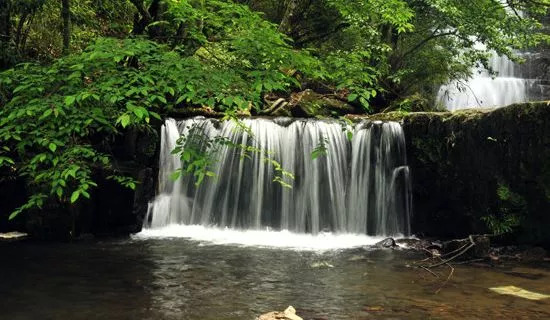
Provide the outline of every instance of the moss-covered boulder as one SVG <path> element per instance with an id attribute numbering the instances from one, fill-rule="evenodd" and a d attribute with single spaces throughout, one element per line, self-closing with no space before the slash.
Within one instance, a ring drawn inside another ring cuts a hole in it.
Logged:
<path id="1" fill-rule="evenodd" d="M 349 104 L 340 98 L 319 93 L 313 91 L 308 89 L 298 93 L 293 93 L 288 102 L 280 103 L 280 107 L 274 108 L 270 114 L 273 116 L 287 116 L 313 118 L 326 118 L 343 116 L 347 114 L 353 114 L 362 113 L 357 108 Z"/>

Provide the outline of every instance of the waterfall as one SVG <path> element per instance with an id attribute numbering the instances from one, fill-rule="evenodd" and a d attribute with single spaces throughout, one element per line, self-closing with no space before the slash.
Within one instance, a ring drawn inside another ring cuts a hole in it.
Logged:
<path id="1" fill-rule="evenodd" d="M 492 68 L 498 75 L 494 78 L 487 72 L 483 70 L 475 70 L 472 78 L 464 82 L 455 81 L 440 87 L 437 96 L 437 102 L 445 106 L 448 110 L 453 111 L 466 108 L 485 107 L 495 107 L 528 101 L 528 88 L 533 81 L 521 77 L 521 71 L 516 64 L 506 57 L 493 54 L 489 63 Z"/>
<path id="2" fill-rule="evenodd" d="M 247 119 L 242 121 L 249 129 L 241 131 L 234 121 L 222 121 L 198 117 L 180 121 L 168 119 L 162 127 L 158 196 L 150 203 L 145 225 L 145 229 L 156 229 L 174 225 L 196 225 L 244 230 L 287 230 L 292 232 L 316 234 L 326 232 L 378 235 L 410 235 L 411 196 L 409 170 L 407 166 L 404 135 L 400 124 L 393 122 L 362 122 L 352 127 L 333 121 L 279 118 L 275 119 Z M 276 164 L 266 160 L 265 153 L 252 152 L 243 157 L 243 149 L 225 145 L 216 149 L 210 170 L 215 173 L 215 177 L 207 178 L 197 185 L 194 175 L 185 175 L 174 181 L 171 177 L 172 173 L 182 166 L 181 159 L 171 153 L 180 136 L 189 136 L 198 133 L 205 145 L 218 137 L 223 137 L 235 144 L 269 152 L 267 156 L 278 163 L 285 170 L 294 174 L 294 179 L 285 179 L 291 188 L 273 181 L 277 177 Z M 312 151 L 320 145 L 324 146 L 325 152 L 313 160 Z M 352 138 L 347 137 L 346 130 L 353 130 Z"/>

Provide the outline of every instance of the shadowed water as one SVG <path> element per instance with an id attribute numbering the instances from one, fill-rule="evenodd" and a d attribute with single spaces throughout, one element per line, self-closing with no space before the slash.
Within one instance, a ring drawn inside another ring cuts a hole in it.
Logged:
<path id="1" fill-rule="evenodd" d="M 497 268 L 478 268 L 458 266 L 449 282 L 436 294 L 443 282 L 424 271 L 405 267 L 413 261 L 422 258 L 417 253 L 401 250 L 373 250 L 354 249 L 322 252 L 288 250 L 213 244 L 182 239 L 140 239 L 135 240 L 66 244 L 34 244 L 30 243 L 0 244 L 0 319 L 7 319 L 219 319 L 252 319 L 264 312 L 283 309 L 292 304 L 305 319 L 550 319 L 550 300 L 533 301 L 493 293 L 487 288 L 505 285 L 511 285 L 546 294 L 550 294 L 550 274 L 548 266 L 535 269 L 511 265 Z M 446 277 L 448 271 L 441 268 L 442 276 Z"/>

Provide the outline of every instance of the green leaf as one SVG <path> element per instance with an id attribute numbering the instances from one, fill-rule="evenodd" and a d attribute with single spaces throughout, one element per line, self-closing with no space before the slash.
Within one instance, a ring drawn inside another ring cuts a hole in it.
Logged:
<path id="1" fill-rule="evenodd" d="M 66 106 L 70 106 L 73 105 L 76 99 L 75 96 L 66 96 L 65 99 L 65 104 Z"/>
<path id="2" fill-rule="evenodd" d="M 210 171 L 206 171 L 206 176 L 211 177 L 215 177 L 216 175 L 214 172 Z"/>
<path id="3" fill-rule="evenodd" d="M 71 203 L 75 203 L 78 199 L 80 195 L 80 191 L 78 190 L 77 190 L 73 192 L 70 199 Z"/>
<path id="4" fill-rule="evenodd" d="M 57 146 L 56 144 L 52 142 L 53 143 L 49 143 L 48 148 L 53 152 L 55 152 L 57 150 Z"/>
<path id="5" fill-rule="evenodd" d="M 120 122 L 123 128 L 125 128 L 129 125 L 130 121 L 130 116 L 127 114 L 123 114 L 119 119 Z"/>
<path id="6" fill-rule="evenodd" d="M 53 111 L 51 110 L 53 109 L 49 108 L 45 110 L 43 114 L 40 118 L 40 120 L 42 120 L 46 118 L 50 115 L 51 115 Z"/>
<path id="7" fill-rule="evenodd" d="M 17 210 L 13 212 L 9 215 L 8 220 L 11 220 L 15 218 L 20 212 L 21 211 Z"/>
<path id="8" fill-rule="evenodd" d="M 355 101 L 358 97 L 358 95 L 356 94 L 350 94 L 348 97 L 348 101 L 351 102 Z"/>
<path id="9" fill-rule="evenodd" d="M 181 172 L 182 171 L 178 170 L 174 172 L 173 172 L 170 177 L 172 179 L 170 180 L 176 181 L 181 176 Z"/>
<path id="10" fill-rule="evenodd" d="M 150 111 L 149 113 L 153 118 L 157 118 L 155 119 L 161 120 L 161 117 L 158 113 Z"/>

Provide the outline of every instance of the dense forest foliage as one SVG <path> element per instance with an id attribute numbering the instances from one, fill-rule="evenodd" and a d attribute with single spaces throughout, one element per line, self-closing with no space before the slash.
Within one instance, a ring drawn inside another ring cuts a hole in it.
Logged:
<path id="1" fill-rule="evenodd" d="M 346 102 L 367 113 L 398 109 L 413 111 L 434 108 L 434 90 L 443 83 L 470 77 L 474 65 L 482 65 L 489 69 L 488 60 L 493 51 L 519 61 L 518 51 L 547 45 L 550 37 L 544 30 L 542 20 L 547 17 L 550 0 L 317 0 L 225 0 L 1 0 L 0 5 L 0 160 L 0 170 L 6 175 L 23 177 L 32 191 L 28 202 L 13 214 L 51 202 L 68 205 L 90 195 L 89 190 L 96 185 L 93 178 L 94 168 L 109 170 L 111 178 L 129 187 L 136 187 L 133 179 L 118 172 L 109 149 L 112 137 L 127 129 L 148 130 L 152 121 L 175 109 L 202 109 L 205 113 L 218 112 L 228 116 L 270 114 L 278 97 L 292 101 L 297 93 L 307 89 Z"/>

